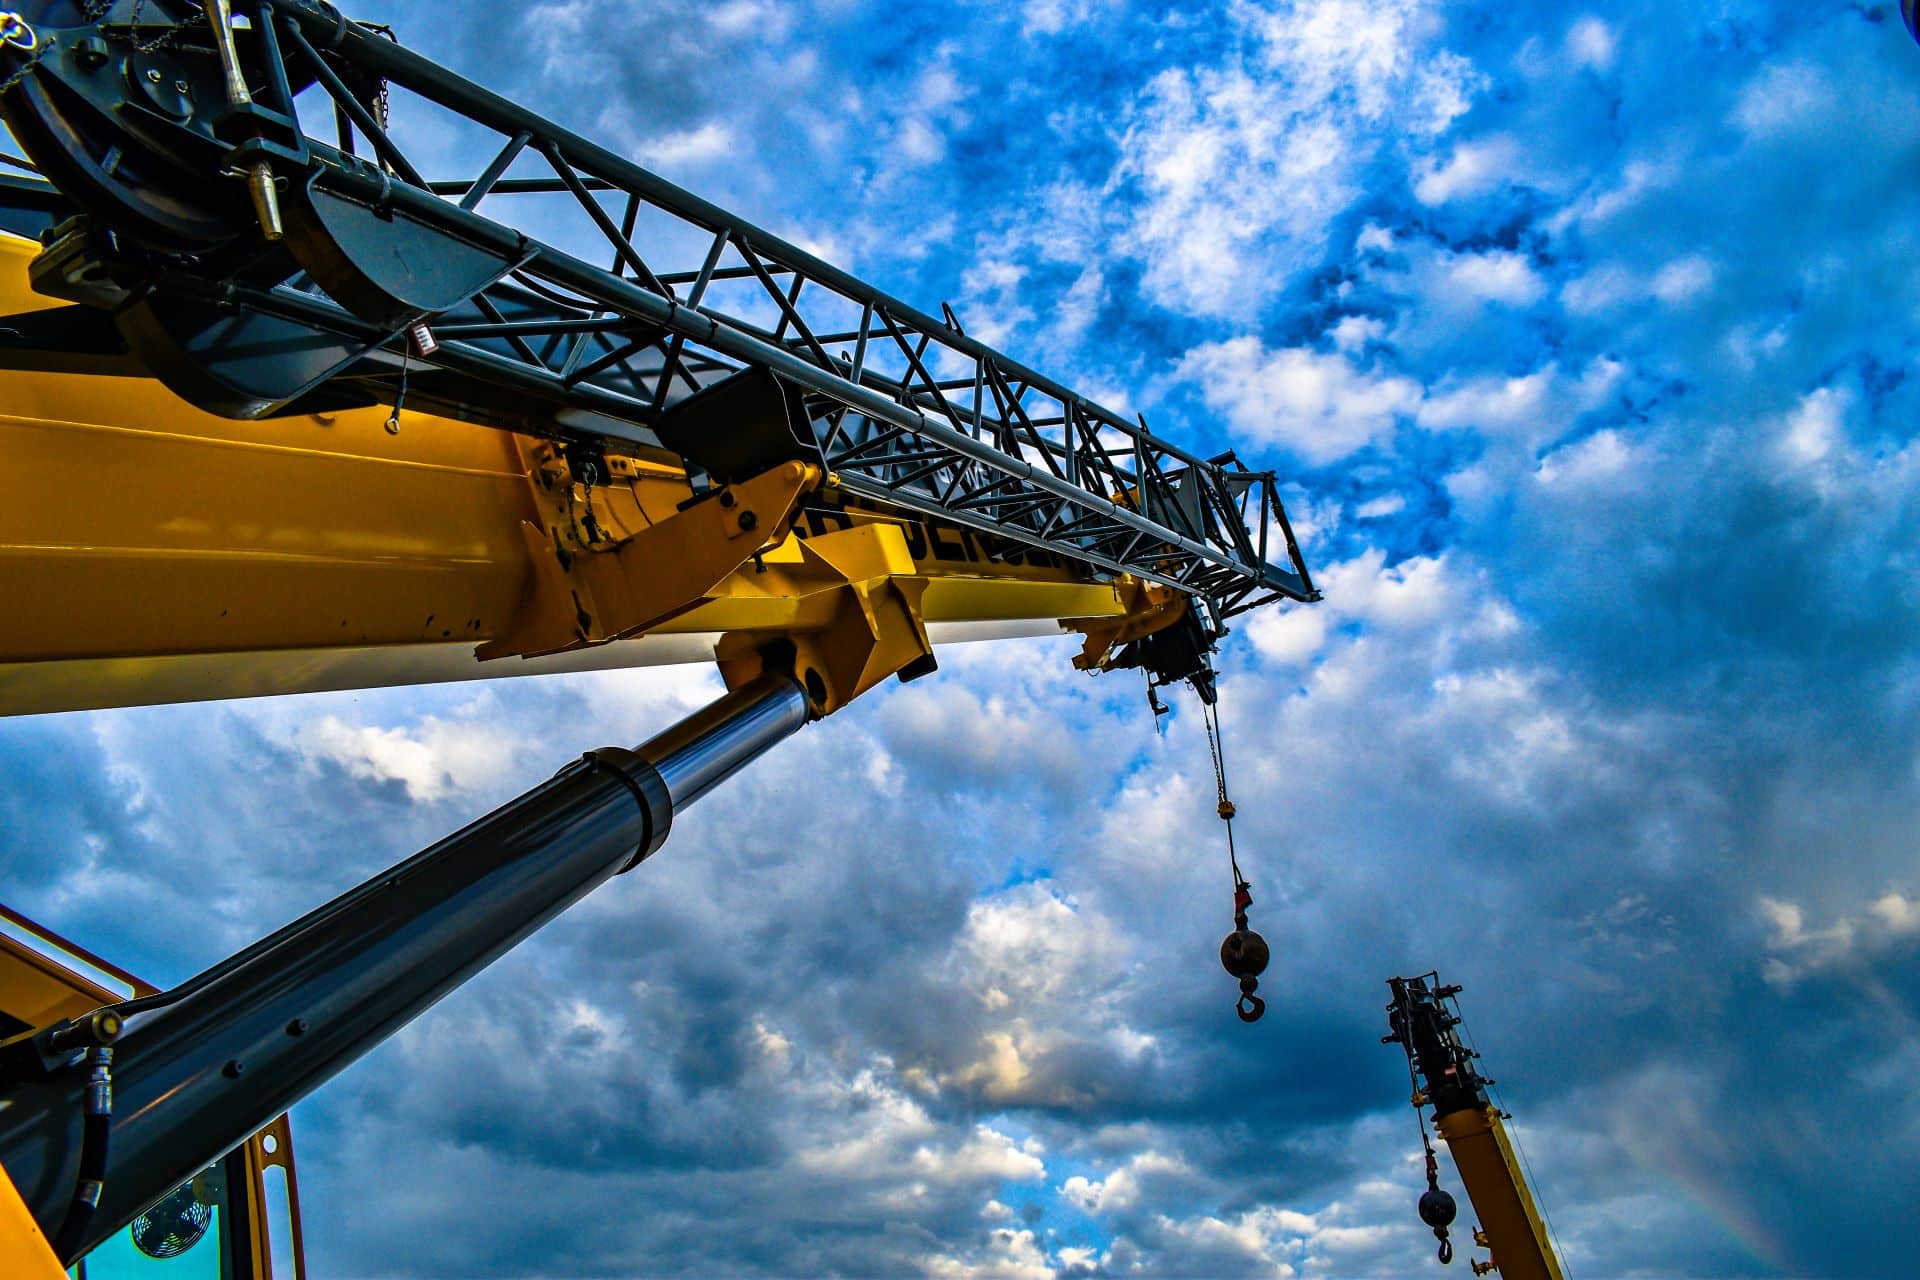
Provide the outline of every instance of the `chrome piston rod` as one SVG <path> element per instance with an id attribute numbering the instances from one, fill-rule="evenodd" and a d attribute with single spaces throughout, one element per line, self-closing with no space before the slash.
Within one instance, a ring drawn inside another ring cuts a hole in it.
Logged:
<path id="1" fill-rule="evenodd" d="M 103 1193 L 76 1246 L 80 1254 L 121 1228 L 180 1182 L 220 1157 L 578 899 L 655 851 L 666 837 L 674 813 L 806 724 L 810 712 L 802 689 L 786 677 L 765 677 L 728 695 L 634 750 L 611 748 L 589 753 L 527 793 L 162 996 L 131 1003 L 114 1049 L 112 1122 Z M 72 1201 L 79 1169 L 87 1072 L 78 1066 L 0 1079 L 0 1161 L 48 1236 L 58 1233 Z"/>

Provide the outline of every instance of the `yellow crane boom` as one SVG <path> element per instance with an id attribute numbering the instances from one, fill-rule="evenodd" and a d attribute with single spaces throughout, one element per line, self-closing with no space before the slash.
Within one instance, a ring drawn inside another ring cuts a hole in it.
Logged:
<path id="1" fill-rule="evenodd" d="M 1488 1261 L 1471 1264 L 1475 1276 L 1497 1271 L 1510 1280 L 1563 1280 L 1546 1222 L 1537 1207 L 1499 1110 L 1488 1096 L 1489 1081 L 1475 1066 L 1478 1055 L 1461 1042 L 1459 1014 L 1448 1007 L 1461 988 L 1441 985 L 1435 974 L 1388 979 L 1392 998 L 1387 1008 L 1390 1031 L 1381 1042 L 1401 1045 L 1407 1056 L 1415 1110 L 1432 1106 L 1435 1127 L 1446 1142 L 1479 1222 L 1473 1234 L 1474 1243 L 1491 1251 Z M 1447 1233 L 1457 1211 L 1450 1195 L 1438 1188 L 1431 1147 L 1427 1151 L 1428 1191 L 1421 1197 L 1420 1215 L 1441 1241 L 1440 1260 L 1450 1262 L 1453 1250 Z"/>

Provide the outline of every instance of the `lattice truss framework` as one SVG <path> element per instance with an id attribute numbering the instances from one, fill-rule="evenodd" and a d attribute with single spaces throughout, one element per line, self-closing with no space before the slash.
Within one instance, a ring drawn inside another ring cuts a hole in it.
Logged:
<path id="1" fill-rule="evenodd" d="M 407 357 L 399 328 L 347 310 L 302 276 L 269 285 L 234 271 L 224 298 L 355 340 L 360 357 L 346 375 L 391 400 L 398 377 L 472 379 L 547 402 L 569 430 L 649 444 L 664 411 L 741 370 L 763 368 L 801 392 L 805 424 L 844 490 L 1174 587 L 1201 599 L 1218 620 L 1279 598 L 1317 599 L 1270 472 L 1252 471 L 1230 453 L 1205 460 L 968 336 L 950 309 L 936 319 L 796 247 L 311 0 L 240 2 L 257 100 L 299 123 L 273 160 L 282 182 L 314 182 L 459 244 L 502 255 L 507 268 L 491 286 L 431 319 L 438 352 Z M 163 36 L 166 21 L 195 22 L 195 6 L 150 0 L 144 15 L 123 0 L 106 16 L 142 43 Z M 485 155 L 468 177 L 433 180 L 422 168 Z M 305 159 L 304 174 L 286 161 L 288 148 Z"/>

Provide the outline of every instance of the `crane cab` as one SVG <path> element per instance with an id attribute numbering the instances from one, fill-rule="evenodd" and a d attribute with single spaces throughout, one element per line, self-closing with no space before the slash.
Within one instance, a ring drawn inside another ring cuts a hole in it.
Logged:
<path id="1" fill-rule="evenodd" d="M 126 1228 L 105 1240 L 65 1272 L 76 1280 L 305 1280 L 290 1123 L 283 1114 L 226 1155 L 174 1188 Z M 10 908 L 0 904 L 0 1042 L 61 1020 L 80 1018 L 100 1007 L 156 994 L 156 988 Z M 0 1272 L 17 1280 L 49 1280 L 62 1274 L 38 1231 L 30 1240 L 0 1231 Z M 18 1195 L 0 1172 L 0 1218 L 20 1209 Z"/>

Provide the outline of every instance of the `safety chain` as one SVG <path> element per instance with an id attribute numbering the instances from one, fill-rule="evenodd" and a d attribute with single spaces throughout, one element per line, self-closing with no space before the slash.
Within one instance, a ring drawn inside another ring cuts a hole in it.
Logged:
<path id="1" fill-rule="evenodd" d="M 20 14 L 10 11 L 0 11 L 0 47 L 8 46 L 25 51 L 28 56 L 24 62 L 0 82 L 0 96 L 4 96 L 23 80 L 44 57 L 48 46 L 41 42 L 31 25 Z"/>
<path id="2" fill-rule="evenodd" d="M 107 25 L 106 18 L 113 7 L 114 0 L 85 0 L 81 7 L 82 22 L 102 38 L 128 44 L 136 54 L 152 53 L 167 47 L 191 29 L 207 20 L 204 8 L 182 22 L 169 26 L 152 40 L 142 43 L 137 34 L 139 21 L 147 0 L 135 0 L 123 28 Z M 0 82 L 0 97 L 12 90 L 40 63 L 53 46 L 51 41 L 41 41 L 33 28 L 19 13 L 0 10 L 0 46 L 11 46 L 28 52 L 28 59 Z"/>

